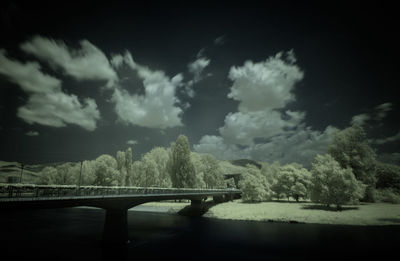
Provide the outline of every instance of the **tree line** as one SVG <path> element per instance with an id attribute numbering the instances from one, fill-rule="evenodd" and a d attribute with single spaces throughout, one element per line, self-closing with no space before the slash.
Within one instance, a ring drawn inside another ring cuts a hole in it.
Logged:
<path id="1" fill-rule="evenodd" d="M 323 155 L 316 155 L 309 171 L 297 162 L 281 166 L 278 162 L 270 163 L 262 163 L 261 169 L 254 166 L 248 166 L 240 184 L 243 191 L 243 199 L 252 202 L 286 198 L 288 201 L 291 197 L 296 200 L 305 199 L 324 204 L 328 206 L 333 205 L 340 209 L 343 204 L 363 202 L 381 202 L 400 203 L 400 167 L 396 165 L 383 163 L 376 160 L 376 154 L 369 144 L 364 131 L 360 126 L 354 125 L 343 130 L 336 132 L 331 143 L 327 149 L 327 153 Z"/>
<path id="2" fill-rule="evenodd" d="M 338 208 L 347 203 L 355 203 L 361 201 L 371 202 L 380 201 L 396 203 L 400 203 L 400 166 L 382 163 L 376 160 L 376 154 L 369 144 L 364 131 L 360 126 L 354 125 L 336 133 L 327 149 L 327 153 L 323 155 L 316 155 L 310 169 L 304 168 L 301 164 L 295 163 L 282 165 L 278 162 L 269 163 L 263 162 L 256 165 L 249 164 L 244 167 L 240 168 L 241 177 L 239 188 L 243 190 L 242 199 L 246 202 L 256 202 L 277 199 L 311 200 L 329 206 L 334 204 Z M 198 188 L 223 188 L 236 186 L 233 179 L 225 180 L 224 174 L 230 173 L 232 164 L 228 164 L 229 168 L 211 155 L 191 152 L 188 138 L 181 134 L 169 148 L 156 147 L 134 162 L 131 147 L 124 151 L 118 151 L 114 157 L 110 155 L 101 155 L 96 160 L 86 161 L 81 164 L 77 163 L 67 163 L 54 167 L 45 167 L 41 172 L 39 183 L 44 184 L 70 184 L 114 186 L 172 187 L 181 188 L 185 187 Z"/>
<path id="3" fill-rule="evenodd" d="M 173 144 L 168 148 L 156 147 L 142 156 L 140 160 L 133 161 L 132 151 L 131 147 L 124 151 L 118 151 L 115 157 L 110 155 L 104 154 L 93 160 L 86 160 L 81 163 L 65 163 L 55 167 L 49 166 L 42 169 L 38 183 L 43 184 L 73 184 L 107 186 L 126 186 L 180 188 L 188 187 L 193 188 L 226 188 L 223 169 L 219 166 L 219 162 L 212 155 L 195 153 L 190 151 L 190 145 L 187 137 L 181 134 Z"/>

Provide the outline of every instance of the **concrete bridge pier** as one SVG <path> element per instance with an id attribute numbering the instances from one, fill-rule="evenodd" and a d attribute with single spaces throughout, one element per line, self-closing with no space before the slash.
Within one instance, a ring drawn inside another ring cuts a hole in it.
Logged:
<path id="1" fill-rule="evenodd" d="M 107 245 L 121 245 L 129 243 L 128 230 L 127 209 L 106 209 L 105 221 L 103 231 L 103 243 Z"/>
<path id="2" fill-rule="evenodd" d="M 222 203 L 226 201 L 224 195 L 220 195 L 218 196 L 213 196 L 213 201 L 216 203 Z"/>

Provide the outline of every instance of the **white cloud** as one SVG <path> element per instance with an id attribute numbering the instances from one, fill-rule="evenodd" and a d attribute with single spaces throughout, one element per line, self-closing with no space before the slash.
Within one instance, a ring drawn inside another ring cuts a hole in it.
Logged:
<path id="1" fill-rule="evenodd" d="M 193 85 L 205 78 L 202 74 L 202 73 L 206 67 L 210 64 L 210 60 L 206 58 L 202 57 L 198 57 L 196 60 L 188 64 L 188 71 L 193 75 L 193 79 L 188 81 L 183 85 L 185 86 L 184 90 L 187 96 L 191 98 L 195 97 L 195 92 L 193 88 Z"/>
<path id="2" fill-rule="evenodd" d="M 351 124 L 356 124 L 362 126 L 366 125 L 369 121 L 369 125 L 373 125 L 370 123 L 373 122 L 374 126 L 381 125 L 384 118 L 387 116 L 388 112 L 392 110 L 393 104 L 389 102 L 386 102 L 375 107 L 371 110 L 369 112 L 360 114 L 353 116 L 351 120 Z"/>
<path id="3" fill-rule="evenodd" d="M 283 164 L 294 162 L 301 163 L 306 166 L 309 166 L 316 154 L 322 154 L 326 153 L 327 146 L 331 141 L 333 134 L 337 129 L 329 125 L 324 131 L 315 131 L 310 128 L 305 127 L 301 127 L 294 133 L 284 132 L 279 135 L 272 138 L 271 141 L 251 147 L 251 158 L 261 161 L 268 159 L 268 161 L 273 161 L 277 160 Z"/>
<path id="4" fill-rule="evenodd" d="M 267 110 L 261 111 L 242 112 L 230 113 L 225 117 L 225 125 L 219 129 L 221 136 L 229 143 L 243 145 L 252 145 L 255 138 L 269 138 L 280 133 L 284 132 L 284 128 L 292 128 L 298 125 L 304 119 L 304 113 L 290 111 L 286 114 L 288 119 L 284 120 L 281 113 L 277 111 Z"/>
<path id="5" fill-rule="evenodd" d="M 45 94 L 32 94 L 29 98 L 27 104 L 19 108 L 17 112 L 18 117 L 30 124 L 36 123 L 38 124 L 55 127 L 64 127 L 68 124 L 75 124 L 89 131 L 92 131 L 96 129 L 96 121 L 100 118 L 100 114 L 97 108 L 97 106 L 94 100 L 89 98 L 85 99 L 83 104 L 81 104 L 76 95 L 68 95 L 62 92 L 53 92 Z"/>
<path id="6" fill-rule="evenodd" d="M 209 153 L 221 159 L 249 158 L 261 161 L 272 161 L 277 160 L 282 163 L 297 162 L 309 165 L 312 160 L 317 153 L 324 153 L 332 137 L 335 128 L 329 126 L 323 131 L 316 131 L 304 125 L 305 113 L 300 111 L 282 110 L 288 102 L 296 100 L 292 92 L 297 82 L 303 79 L 303 72 L 295 65 L 296 59 L 292 50 L 286 54 L 280 53 L 262 62 L 254 63 L 248 60 L 243 66 L 230 68 L 229 78 L 234 82 L 228 97 L 240 102 L 238 111 L 229 113 L 225 118 L 224 125 L 219 130 L 220 136 L 203 136 L 197 145 L 193 145 L 196 152 Z"/>
<path id="7" fill-rule="evenodd" d="M 143 81 L 144 91 L 144 95 L 134 94 L 132 95 L 126 90 L 121 87 L 115 88 L 112 100 L 115 104 L 115 110 L 120 120 L 125 123 L 152 128 L 165 128 L 178 126 L 182 126 L 181 117 L 183 110 L 176 105 L 180 102 L 175 95 L 177 87 L 181 85 L 183 78 L 181 73 L 170 79 L 163 71 L 154 71 L 146 67 L 135 63 L 130 53 L 126 52 L 124 56 L 115 56 L 112 60 L 112 64 L 117 67 L 122 66 L 121 57 L 123 58 L 123 62 L 133 70 L 137 72 L 138 77 Z"/>
<path id="8" fill-rule="evenodd" d="M 210 64 L 210 60 L 206 58 L 202 57 L 201 57 L 188 64 L 188 71 L 194 75 L 194 81 L 196 82 L 200 80 L 200 78 L 201 74 L 206 67 Z"/>
<path id="9" fill-rule="evenodd" d="M 128 140 L 127 143 L 129 145 L 135 145 L 139 143 L 137 140 Z"/>
<path id="10" fill-rule="evenodd" d="M 61 81 L 58 79 L 43 73 L 40 70 L 41 68 L 39 64 L 35 62 L 28 62 L 23 64 L 16 60 L 10 59 L 6 56 L 6 52 L 0 49 L 0 73 L 8 77 L 9 81 L 14 83 L 20 86 L 25 92 L 34 93 L 47 93 L 53 91 L 61 91 Z"/>
<path id="11" fill-rule="evenodd" d="M 23 64 L 18 61 L 10 59 L 5 56 L 5 51 L 0 50 L 0 74 L 4 75 L 12 82 L 16 84 L 29 95 L 27 104 L 23 105 L 22 107 L 18 108 L 17 115 L 19 117 L 29 124 L 38 124 L 55 127 L 62 127 L 68 124 L 75 124 L 90 131 L 96 130 L 96 121 L 101 117 L 94 100 L 89 98 L 85 99 L 83 105 L 78 99 L 76 95 L 69 95 L 64 93 L 61 88 L 61 80 L 43 73 L 40 71 L 41 67 L 38 63 L 30 62 Z"/>
<path id="12" fill-rule="evenodd" d="M 400 141 L 400 130 L 398 133 L 392 136 L 384 138 L 378 139 L 373 140 L 373 143 L 380 145 L 393 142 Z"/>
<path id="13" fill-rule="evenodd" d="M 243 112 L 252 111 L 256 111 L 268 109 L 276 109 L 283 108 L 289 102 L 295 99 L 292 91 L 296 83 L 303 79 L 303 73 L 297 66 L 292 63 L 295 59 L 293 53 L 289 52 L 286 56 L 286 60 L 282 59 L 283 54 L 279 53 L 275 56 L 270 58 L 263 62 L 255 63 L 248 61 L 241 67 L 231 67 L 229 74 L 229 78 L 234 82 L 228 97 L 240 102 L 239 107 L 239 111 Z"/>
<path id="14" fill-rule="evenodd" d="M 223 45 L 226 41 L 226 35 L 222 35 L 214 39 L 214 44 L 219 46 Z"/>
<path id="15" fill-rule="evenodd" d="M 201 153 L 207 153 L 211 154 L 215 156 L 221 160 L 227 160 L 243 158 L 250 158 L 250 155 L 248 151 L 240 148 L 236 145 L 226 143 L 222 137 L 213 135 L 205 135 L 200 139 L 199 143 L 194 145 L 194 151 Z"/>
<path id="16" fill-rule="evenodd" d="M 366 121 L 367 121 L 371 119 L 370 115 L 369 115 L 365 113 L 361 114 L 359 114 L 352 117 L 351 123 L 352 125 L 354 124 L 362 126 L 365 125 Z"/>
<path id="17" fill-rule="evenodd" d="M 198 144 L 194 144 L 194 151 L 201 153 L 209 153 L 222 160 L 229 160 L 243 158 L 248 158 L 259 161 L 271 162 L 278 161 L 282 164 L 297 162 L 302 164 L 305 166 L 309 166 L 316 154 L 325 154 L 327 146 L 331 141 L 333 134 L 336 129 L 329 125 L 323 132 L 315 131 L 309 128 L 301 128 L 295 132 L 285 132 L 273 137 L 268 141 L 263 143 L 250 145 L 244 147 L 229 143 L 226 142 L 223 137 L 206 135 L 201 138 Z"/>
<path id="18" fill-rule="evenodd" d="M 64 73 L 73 77 L 78 80 L 103 80 L 107 81 L 107 87 L 112 87 L 118 78 L 117 75 L 110 65 L 109 61 L 103 52 L 87 40 L 80 41 L 80 49 L 75 49 L 69 48 L 63 41 L 59 40 L 57 41 L 36 35 L 31 41 L 26 42 L 20 45 L 22 50 L 35 56 L 43 61 L 48 63 L 55 68 L 60 67 L 64 72 Z"/>
<path id="19" fill-rule="evenodd" d="M 388 112 L 391 111 L 393 106 L 392 103 L 388 102 L 384 103 L 375 107 L 375 112 L 376 112 L 375 116 L 375 120 L 380 121 L 384 119 L 382 118 L 385 118 Z"/>
<path id="20" fill-rule="evenodd" d="M 39 132 L 35 131 L 30 131 L 25 134 L 25 135 L 33 137 L 34 136 L 39 136 Z"/>

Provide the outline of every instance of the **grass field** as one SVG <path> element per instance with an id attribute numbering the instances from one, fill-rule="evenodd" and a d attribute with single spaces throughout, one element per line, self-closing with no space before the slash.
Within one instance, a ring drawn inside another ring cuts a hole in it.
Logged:
<path id="1" fill-rule="evenodd" d="M 302 203 L 290 202 L 266 202 L 250 204 L 241 202 L 241 200 L 237 200 L 213 206 L 205 215 L 207 217 L 222 219 L 241 220 L 267 221 L 274 222 L 296 222 L 307 223 L 330 224 L 357 225 L 400 225 L 400 204 L 372 203 L 357 205 L 349 205 L 343 206 L 343 211 L 335 211 L 335 209 L 327 209 L 319 205 L 307 202 Z M 143 205 L 152 206 L 158 206 L 169 207 L 169 212 L 174 213 L 191 203 L 157 202 L 152 202 Z"/>

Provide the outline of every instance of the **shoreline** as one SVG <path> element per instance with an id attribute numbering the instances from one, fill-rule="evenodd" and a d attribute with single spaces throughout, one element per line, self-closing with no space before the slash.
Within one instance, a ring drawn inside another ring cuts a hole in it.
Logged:
<path id="1" fill-rule="evenodd" d="M 305 202 L 300 203 L 292 202 L 265 202 L 249 204 L 241 202 L 237 200 L 216 205 L 203 215 L 204 217 L 223 220 L 236 220 L 275 223 L 306 224 L 354 225 L 359 226 L 375 226 L 400 225 L 400 205 L 389 204 L 385 203 L 371 203 L 359 205 L 350 205 L 344 206 L 342 211 L 327 210 L 313 203 Z M 175 214 L 184 207 L 191 203 L 159 202 L 149 202 L 131 209 L 128 211 L 154 212 L 158 213 Z"/>

